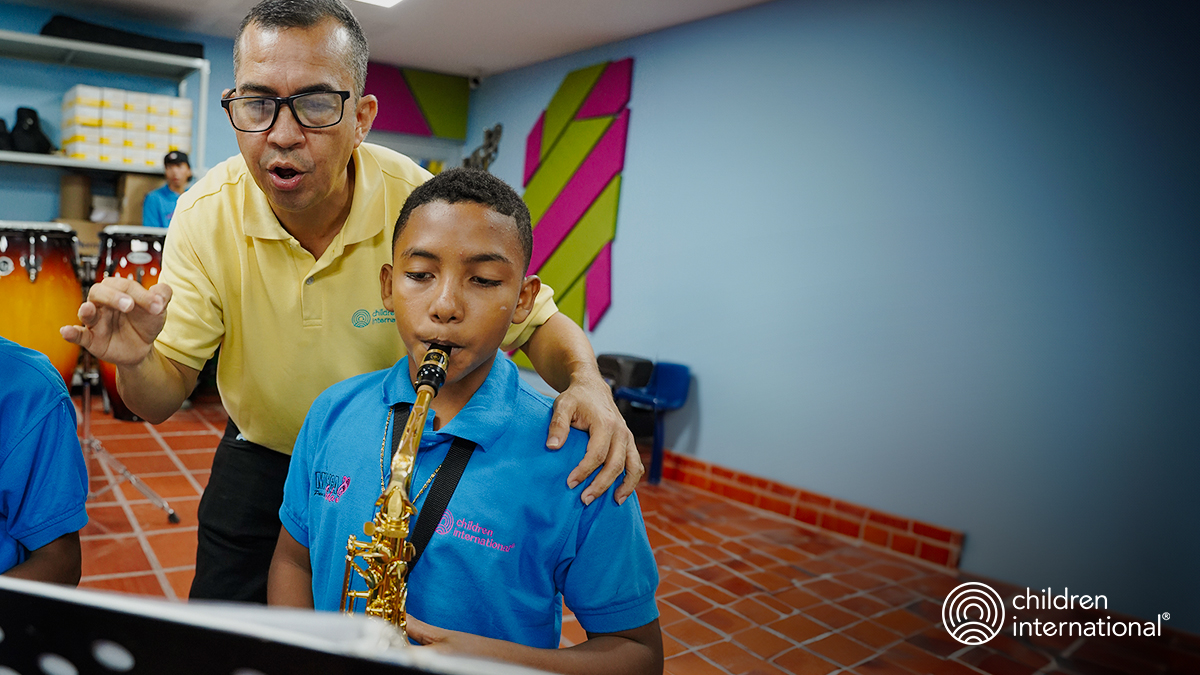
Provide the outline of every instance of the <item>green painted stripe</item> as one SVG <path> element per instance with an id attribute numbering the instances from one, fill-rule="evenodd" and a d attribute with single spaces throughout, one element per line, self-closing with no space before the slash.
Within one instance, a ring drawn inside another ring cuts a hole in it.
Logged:
<path id="1" fill-rule="evenodd" d="M 469 84 L 466 77 L 409 69 L 402 69 L 403 75 L 433 134 L 438 137 L 460 140 L 465 140 L 467 133 L 467 126 L 469 95 Z"/>
<path id="2" fill-rule="evenodd" d="M 562 135 L 553 153 L 544 159 L 527 186 L 523 197 L 530 210 L 532 221 L 535 228 L 539 221 L 613 121 L 612 116 L 573 121 Z"/>
<path id="3" fill-rule="evenodd" d="M 546 108 L 541 149 L 541 155 L 543 159 L 548 155 L 560 135 L 577 112 L 608 64 L 605 62 L 568 73 Z"/>
<path id="4" fill-rule="evenodd" d="M 560 313 L 576 322 L 581 327 L 585 326 L 584 319 L 586 296 L 585 290 L 586 278 L 581 278 L 574 286 L 566 290 L 561 297 L 556 297 L 555 301 Z"/>
<path id="5" fill-rule="evenodd" d="M 621 177 L 618 173 L 610 182 L 559 246 L 538 271 L 538 276 L 553 288 L 571 288 L 586 273 L 592 262 L 607 242 L 612 240 L 615 235 Z"/>

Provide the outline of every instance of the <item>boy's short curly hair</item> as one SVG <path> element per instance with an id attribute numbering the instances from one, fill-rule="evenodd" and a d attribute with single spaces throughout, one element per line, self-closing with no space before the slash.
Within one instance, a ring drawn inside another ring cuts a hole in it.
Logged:
<path id="1" fill-rule="evenodd" d="M 486 205 L 499 214 L 512 217 L 516 223 L 517 235 L 524 255 L 523 268 L 527 271 L 532 255 L 533 244 L 530 213 L 524 201 L 507 183 L 484 170 L 465 168 L 456 168 L 442 172 L 415 189 L 409 196 L 403 206 L 396 223 L 392 240 L 393 250 L 413 211 L 423 205 L 437 201 L 452 204 L 465 201 Z"/>

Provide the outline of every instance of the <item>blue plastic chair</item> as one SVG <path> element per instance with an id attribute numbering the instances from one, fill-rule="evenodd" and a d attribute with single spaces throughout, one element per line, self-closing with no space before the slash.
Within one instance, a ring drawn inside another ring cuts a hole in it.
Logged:
<path id="1" fill-rule="evenodd" d="M 661 481 L 663 454 L 664 424 L 664 412 L 682 407 L 686 401 L 690 385 L 690 372 L 687 366 L 673 363 L 659 362 L 654 365 L 648 384 L 644 387 L 639 388 L 619 387 L 615 393 L 615 398 L 626 400 L 636 407 L 653 410 L 655 417 L 653 448 L 649 478 L 650 484 L 657 484 Z"/>

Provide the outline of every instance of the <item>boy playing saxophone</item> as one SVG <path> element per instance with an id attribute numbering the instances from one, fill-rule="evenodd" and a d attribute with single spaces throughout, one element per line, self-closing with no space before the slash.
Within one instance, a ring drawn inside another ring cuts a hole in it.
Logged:
<path id="1" fill-rule="evenodd" d="M 389 405 L 416 400 L 412 382 L 418 365 L 432 344 L 450 352 L 446 380 L 433 404 L 411 474 L 411 501 L 421 509 L 429 486 L 456 436 L 477 444 L 436 532 L 408 578 L 408 634 L 416 642 L 454 653 L 494 658 L 563 673 L 660 673 L 664 662 L 654 594 L 658 579 L 636 497 L 621 505 L 601 498 L 585 508 L 575 492 L 557 489 L 586 449 L 586 434 L 573 430 L 560 453 L 545 453 L 543 442 L 550 420 L 552 402 L 522 382 L 512 362 L 496 353 L 509 325 L 526 318 L 541 282 L 526 273 L 532 248 L 528 209 L 510 187 L 484 171 L 452 170 L 434 178 L 412 192 L 399 217 L 393 239 L 393 263 L 381 269 L 381 293 L 410 355 L 390 369 L 352 378 L 326 390 L 311 407 L 294 450 L 280 515 L 284 525 L 271 567 L 269 602 L 336 611 L 340 605 L 347 536 L 361 532 L 389 475 L 390 435 L 404 426 L 400 419 L 384 432 Z M 563 599 L 589 634 L 589 641 L 567 649 L 558 649 Z"/>

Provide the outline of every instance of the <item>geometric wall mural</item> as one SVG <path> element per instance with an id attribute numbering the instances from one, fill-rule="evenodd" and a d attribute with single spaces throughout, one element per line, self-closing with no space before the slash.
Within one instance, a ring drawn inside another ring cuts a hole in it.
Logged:
<path id="1" fill-rule="evenodd" d="M 372 127 L 380 130 L 428 137 L 432 136 L 465 141 L 470 88 L 466 77 L 402 68 L 372 62 L 368 64 L 365 92 L 376 96 L 379 101 L 378 112 Z"/>
<path id="2" fill-rule="evenodd" d="M 567 75 L 527 137 L 523 197 L 531 212 L 534 244 L 530 270 L 555 290 L 555 300 L 561 313 L 593 331 L 611 304 L 611 246 L 614 238 L 628 126 L 633 59 L 629 58 L 573 71 Z"/>

